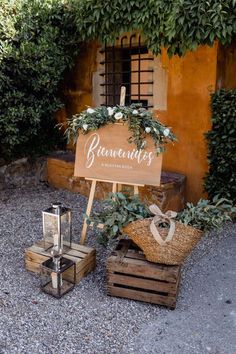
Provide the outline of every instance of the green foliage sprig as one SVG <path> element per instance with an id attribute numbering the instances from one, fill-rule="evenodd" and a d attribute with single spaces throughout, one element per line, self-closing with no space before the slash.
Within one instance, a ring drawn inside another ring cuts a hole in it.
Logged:
<path id="1" fill-rule="evenodd" d="M 205 180 L 205 188 L 211 198 L 216 194 L 218 194 L 224 197 L 231 199 L 236 203 L 236 90 L 220 90 L 212 95 L 211 105 L 212 109 L 212 130 L 207 133 L 206 135 L 208 143 L 208 149 L 209 171 Z"/>
<path id="2" fill-rule="evenodd" d="M 69 142 L 72 136 L 75 142 L 76 142 L 79 133 L 85 134 L 90 131 L 94 131 L 107 124 L 119 122 L 128 123 L 128 128 L 132 135 L 129 139 L 130 143 L 134 142 L 139 150 L 145 148 L 146 142 L 145 137 L 150 134 L 155 144 L 157 154 L 164 152 L 164 144 L 171 142 L 176 141 L 176 138 L 172 131 L 164 125 L 152 115 L 152 113 L 136 104 L 133 104 L 129 106 L 102 107 L 93 108 L 89 108 L 81 113 L 75 115 L 69 120 L 66 134 Z"/>
<path id="3" fill-rule="evenodd" d="M 147 205 L 141 202 L 137 195 L 133 197 L 118 193 L 112 194 L 111 192 L 108 199 L 103 202 L 104 209 L 100 212 L 95 212 L 87 221 L 88 224 L 94 223 L 93 227 L 98 229 L 98 241 L 105 246 L 112 246 L 116 240 L 123 236 L 122 233 L 123 228 L 133 221 L 146 218 L 153 216 Z M 220 229 L 225 222 L 230 221 L 232 214 L 236 212 L 236 209 L 233 205 L 232 201 L 215 196 L 212 202 L 202 199 L 195 205 L 188 203 L 185 209 L 177 214 L 177 216 L 175 220 L 203 231 L 205 232 L 215 229 Z M 103 228 L 98 227 L 100 223 L 105 225 Z M 167 227 L 167 224 L 162 224 L 163 227 Z"/>
<path id="4" fill-rule="evenodd" d="M 94 212 L 92 216 L 86 221 L 90 225 L 93 221 L 93 228 L 98 228 L 99 233 L 98 238 L 98 242 L 106 246 L 112 246 L 117 239 L 122 235 L 122 229 L 131 222 L 140 219 L 146 218 L 151 216 L 151 212 L 149 211 L 148 207 L 141 202 L 137 196 L 131 197 L 125 195 L 121 193 L 110 193 L 108 198 L 103 203 L 104 210 L 100 212 Z M 103 229 L 99 228 L 99 224 L 103 224 Z"/>
<path id="5" fill-rule="evenodd" d="M 177 220 L 186 225 L 190 225 L 205 232 L 214 229 L 220 229 L 224 223 L 231 220 L 231 216 L 236 210 L 233 206 L 233 202 L 224 198 L 220 198 L 217 194 L 212 201 L 200 199 L 196 205 L 193 205 L 193 203 L 187 203 L 186 208 L 182 212 L 178 213 L 176 220 Z"/>

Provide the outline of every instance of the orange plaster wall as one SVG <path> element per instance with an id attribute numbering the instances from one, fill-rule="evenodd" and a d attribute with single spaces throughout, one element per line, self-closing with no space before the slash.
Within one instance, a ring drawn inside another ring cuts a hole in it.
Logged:
<path id="1" fill-rule="evenodd" d="M 193 52 L 187 53 L 183 58 L 175 57 L 169 59 L 164 51 L 162 55 L 162 66 L 167 70 L 168 76 L 167 111 L 158 111 L 160 120 L 172 128 L 178 138 L 178 142 L 173 146 L 168 145 L 167 150 L 164 156 L 163 170 L 182 173 L 187 176 L 186 197 L 188 201 L 197 202 L 200 197 L 204 196 L 203 189 L 203 178 L 208 168 L 207 159 L 207 147 L 204 138 L 204 133 L 210 129 L 210 93 L 215 91 L 217 78 L 217 59 L 218 45 L 217 43 L 212 47 L 202 46 Z M 92 105 L 92 75 L 96 68 L 96 54 L 98 46 L 96 42 L 85 45 L 76 62 L 74 70 L 72 70 L 65 81 L 64 92 L 66 107 L 60 114 L 59 120 L 63 121 L 67 115 L 67 117 L 86 108 L 86 105 Z"/>
<path id="2" fill-rule="evenodd" d="M 165 152 L 163 169 L 182 173 L 187 176 L 186 197 L 188 201 L 196 202 L 204 195 L 203 190 L 203 178 L 208 168 L 207 159 L 207 147 L 204 138 L 204 133 L 210 129 L 210 93 L 215 91 L 217 68 L 217 43 L 212 47 L 199 47 L 196 51 L 186 54 L 183 58 L 175 57 L 168 59 L 164 52 L 162 56 L 162 64 L 166 69 L 168 73 L 168 84 L 167 111 L 159 111 L 158 114 L 161 121 L 172 128 L 178 138 L 178 142 L 173 146 L 169 146 L 166 154 Z"/>

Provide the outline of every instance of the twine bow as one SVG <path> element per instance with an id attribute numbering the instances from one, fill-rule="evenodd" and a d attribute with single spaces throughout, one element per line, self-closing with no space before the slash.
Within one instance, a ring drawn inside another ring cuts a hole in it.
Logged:
<path id="1" fill-rule="evenodd" d="M 158 243 L 159 245 L 163 245 L 168 242 L 171 241 L 174 235 L 175 229 L 175 222 L 171 219 L 177 217 L 177 213 L 173 211 L 168 210 L 165 214 L 161 212 L 160 208 L 156 205 L 154 204 L 149 207 L 149 210 L 156 216 L 154 216 L 150 225 L 150 230 L 153 236 Z M 158 224 L 162 222 L 167 222 L 171 225 L 169 229 L 168 234 L 165 240 L 163 240 L 156 226 L 156 224 Z"/>

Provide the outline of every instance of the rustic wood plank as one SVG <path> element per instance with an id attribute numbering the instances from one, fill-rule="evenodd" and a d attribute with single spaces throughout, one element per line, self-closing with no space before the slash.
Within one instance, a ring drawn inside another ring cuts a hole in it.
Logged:
<path id="1" fill-rule="evenodd" d="M 76 266 L 76 284 L 87 274 L 95 268 L 96 262 L 96 250 L 92 248 L 75 244 L 72 244 L 73 248 L 68 250 L 66 254 L 62 255 L 66 258 L 71 260 L 75 262 Z M 33 272 L 39 274 L 40 272 L 42 262 L 43 262 L 51 257 L 50 250 L 45 251 L 42 245 L 44 245 L 43 241 L 39 241 L 34 245 L 29 248 L 25 251 L 25 266 L 28 271 Z M 72 281 L 73 275 L 72 270 L 69 270 L 69 275 Z"/>
<path id="2" fill-rule="evenodd" d="M 38 263 L 32 262 L 26 259 L 25 262 L 25 266 L 26 270 L 32 272 L 36 274 L 39 274 L 40 273 L 40 269 L 41 263 Z"/>
<path id="3" fill-rule="evenodd" d="M 175 308 L 176 302 L 176 301 L 175 297 L 164 296 L 150 293 L 147 293 L 140 291 L 129 289 L 116 287 L 112 286 L 112 287 L 108 286 L 107 291 L 108 295 L 113 296 L 122 297 L 135 300 L 147 302 L 155 304 L 163 305 L 171 308 Z"/>
<path id="4" fill-rule="evenodd" d="M 48 257 L 52 256 L 51 255 L 50 251 L 46 251 L 41 247 L 36 246 L 38 245 L 34 245 L 32 246 L 25 251 L 26 255 L 29 252 L 34 253 L 35 255 L 39 255 L 43 256 L 41 255 Z"/>
<path id="5" fill-rule="evenodd" d="M 78 250 L 72 249 L 71 249 L 67 251 L 66 254 L 67 255 L 73 256 L 77 258 L 84 259 L 87 257 L 88 257 L 88 253 L 83 253 Z"/>
<path id="6" fill-rule="evenodd" d="M 91 247 L 78 244 L 72 242 L 71 245 L 71 249 L 80 251 L 81 252 L 87 254 L 93 251 L 94 249 Z M 44 249 L 44 240 L 40 240 L 38 241 L 31 247 L 36 246 L 40 247 Z M 52 238 L 52 242 L 47 242 L 48 247 L 53 246 L 53 240 Z M 69 246 L 69 242 L 65 241 L 64 240 L 64 244 L 67 246 Z"/>
<path id="7" fill-rule="evenodd" d="M 27 260 L 27 261 L 40 264 L 48 259 L 49 259 L 49 255 L 39 254 L 34 252 L 30 250 L 27 250 L 25 254 L 25 260 Z"/>
<path id="8" fill-rule="evenodd" d="M 110 272 L 116 272 L 128 274 L 133 274 L 133 275 L 146 277 L 159 280 L 164 280 L 175 283 L 177 279 L 178 275 L 178 268 L 173 270 L 171 269 L 169 271 L 163 267 L 157 267 L 155 263 L 146 262 L 146 263 L 141 260 L 137 259 L 129 259 L 129 262 L 125 258 L 122 263 L 116 261 L 116 256 L 112 256 L 108 258 L 107 267 Z"/>
<path id="9" fill-rule="evenodd" d="M 154 269 L 159 269 L 164 271 L 167 270 L 170 272 L 174 273 L 172 274 L 177 274 L 178 272 L 178 266 L 174 265 L 168 265 L 157 263 L 150 262 L 145 259 L 147 258 L 142 258 L 139 260 L 134 257 L 132 257 L 132 253 L 130 253 L 130 259 L 125 259 L 129 257 L 124 257 L 124 263 L 127 263 L 137 265 L 143 265 L 144 267 L 148 267 Z M 111 257 L 113 256 L 113 260 L 115 261 L 115 256 L 113 255 L 111 255 Z"/>
<path id="10" fill-rule="evenodd" d="M 167 283 L 154 280 L 139 278 L 134 277 L 132 276 L 110 273 L 108 276 L 108 284 L 119 284 L 131 287 L 140 288 L 140 289 L 157 291 L 158 292 L 164 292 L 168 293 L 175 294 L 177 290 L 177 287 L 175 283 Z"/>
<path id="11" fill-rule="evenodd" d="M 76 266 L 76 283 L 77 283 L 86 275 L 90 272 L 93 271 L 96 265 L 96 263 L 94 260 L 89 263 L 86 264 L 82 263 L 80 265 L 79 270 Z M 67 280 L 72 281 L 73 281 L 74 274 L 71 268 L 67 270 L 66 278 Z"/>
<path id="12" fill-rule="evenodd" d="M 83 260 L 78 263 L 77 261 L 76 266 L 76 284 L 82 278 L 85 273 L 87 274 L 95 268 L 96 264 L 95 258 L 91 258 L 89 261 L 85 262 Z M 36 259 L 36 261 L 32 261 L 32 258 L 28 253 L 25 259 L 25 264 L 26 270 L 34 273 L 39 274 L 41 269 L 41 264 L 50 257 L 43 257 L 45 256 L 34 258 L 33 259 L 33 260 Z M 75 260 L 71 257 L 66 257 L 68 256 L 64 257 L 73 260 Z M 72 272 L 71 274 L 71 281 L 72 279 Z M 69 271 L 71 272 L 70 268 Z"/>
<path id="13" fill-rule="evenodd" d="M 44 251 L 42 251 L 40 252 L 37 247 L 29 249 L 28 249 L 25 254 L 25 258 L 30 261 L 37 263 L 41 263 L 45 260 L 50 258 L 51 255 Z M 80 253 L 78 251 L 74 251 L 72 250 L 65 254 L 64 257 L 70 259 L 76 263 L 76 264 L 80 262 L 81 261 L 87 262 L 87 258 L 88 259 L 91 257 L 87 255 L 83 258 L 80 257 Z M 95 252 L 91 255 L 94 256 Z"/>
<path id="14" fill-rule="evenodd" d="M 116 249 L 108 259 L 107 264 L 107 289 L 108 295 L 122 297 L 135 300 L 143 301 L 166 306 L 172 309 L 175 308 L 179 288 L 181 273 L 181 267 L 158 264 L 147 261 L 140 249 L 133 243 L 126 239 L 122 239 L 117 246 Z"/>
<path id="15" fill-rule="evenodd" d="M 125 258 L 138 259 L 145 261 L 146 261 L 146 259 L 143 253 L 132 251 L 134 250 L 128 250 L 128 252 L 126 254 Z"/>

